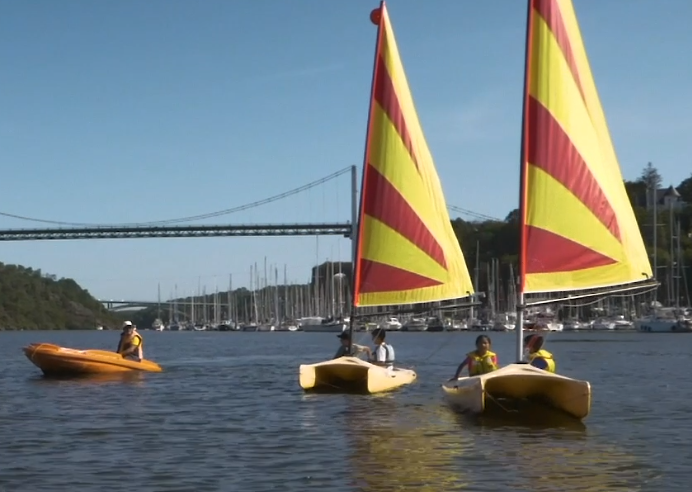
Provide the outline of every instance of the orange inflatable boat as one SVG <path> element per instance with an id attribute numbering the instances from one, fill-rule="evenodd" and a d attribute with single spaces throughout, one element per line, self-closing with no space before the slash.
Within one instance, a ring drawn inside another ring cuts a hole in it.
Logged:
<path id="1" fill-rule="evenodd" d="M 155 372 L 162 372 L 162 368 L 157 363 L 147 360 L 137 361 L 126 359 L 116 352 L 100 350 L 78 350 L 45 343 L 38 343 L 22 348 L 28 359 L 48 376 L 60 376 L 83 375 L 108 374 L 124 373 L 136 371 Z"/>

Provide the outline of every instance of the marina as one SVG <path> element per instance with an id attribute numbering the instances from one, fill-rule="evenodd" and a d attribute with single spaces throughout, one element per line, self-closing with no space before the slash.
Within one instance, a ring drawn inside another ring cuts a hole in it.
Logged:
<path id="1" fill-rule="evenodd" d="M 297 331 L 338 333 L 347 328 L 349 321 L 347 306 L 350 302 L 350 262 L 326 262 L 313 269 L 313 282 L 301 285 L 281 283 L 270 285 L 261 277 L 255 277 L 254 284 L 257 288 L 220 291 L 208 294 L 200 288 L 198 295 L 161 301 L 156 307 L 147 308 L 145 319 L 154 318 L 148 325 L 139 324 L 139 329 L 182 331 L 188 330 L 207 331 Z M 586 302 L 560 302 L 527 310 L 522 330 L 534 332 L 589 331 L 634 331 L 671 333 L 692 331 L 692 308 L 683 305 L 667 306 L 659 302 L 656 308 L 652 308 L 651 293 L 646 293 Z M 386 313 L 380 315 L 377 308 L 364 308 L 366 316 L 354 326 L 356 331 L 369 331 L 378 327 L 389 331 L 408 332 L 463 331 L 486 332 L 514 331 L 516 324 L 516 313 L 511 309 L 514 304 L 511 295 L 513 291 L 511 282 L 503 288 L 500 282 L 491 280 L 481 283 L 476 275 L 478 268 L 471 275 L 477 285 L 488 287 L 490 291 L 478 291 L 476 297 L 483 301 L 479 306 L 460 309 L 435 308 L 422 315 L 408 313 L 392 316 Z M 281 269 L 276 265 L 268 267 L 276 279 Z M 254 265 L 250 270 L 256 276 L 257 269 Z M 410 310 L 412 306 L 401 306 L 402 310 Z M 486 268 L 491 271 L 494 261 Z M 232 277 L 228 285 L 232 290 Z"/>

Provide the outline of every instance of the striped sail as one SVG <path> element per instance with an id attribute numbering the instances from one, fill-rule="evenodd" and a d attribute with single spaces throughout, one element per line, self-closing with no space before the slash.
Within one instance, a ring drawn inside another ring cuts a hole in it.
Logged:
<path id="1" fill-rule="evenodd" d="M 383 2 L 370 16 L 378 26 L 377 45 L 370 106 L 359 220 L 354 292 L 354 306 L 398 305 L 431 302 L 465 297 L 474 293 L 468 270 L 459 242 L 452 228 L 441 185 L 416 112 L 386 8 Z"/>
<path id="2" fill-rule="evenodd" d="M 547 292 L 593 289 L 637 282 L 652 276 L 652 271 L 634 213 L 628 198 L 588 60 L 571 0 L 530 0 L 527 47 L 527 61 L 522 170 L 522 215 L 521 280 L 524 293 Z"/>

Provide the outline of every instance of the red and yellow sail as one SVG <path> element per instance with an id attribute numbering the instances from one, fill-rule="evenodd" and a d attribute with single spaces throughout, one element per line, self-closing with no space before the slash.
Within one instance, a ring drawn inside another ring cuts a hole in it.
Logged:
<path id="1" fill-rule="evenodd" d="M 527 60 L 522 177 L 522 289 L 524 293 L 578 290 L 612 286 L 640 281 L 652 276 L 652 271 L 634 213 L 628 198 L 588 60 L 571 0 L 530 0 L 527 44 Z"/>
<path id="2" fill-rule="evenodd" d="M 383 2 L 371 15 L 371 20 L 379 25 L 364 167 L 354 285 L 354 302 L 356 306 L 396 305 L 430 302 L 466 297 L 474 293 L 468 270 L 459 242 L 452 228 L 441 185 L 416 112 L 386 8 Z"/>

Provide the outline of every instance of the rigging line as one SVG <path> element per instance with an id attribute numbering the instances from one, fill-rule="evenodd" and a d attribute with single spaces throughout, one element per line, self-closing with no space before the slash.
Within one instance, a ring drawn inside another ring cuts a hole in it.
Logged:
<path id="1" fill-rule="evenodd" d="M 448 205 L 448 209 L 462 214 L 472 216 L 481 219 L 495 221 L 502 221 L 501 219 L 491 216 L 460 207 L 452 205 Z"/>
<path id="2" fill-rule="evenodd" d="M 171 225 L 227 215 L 268 204 L 311 189 L 334 179 L 350 171 L 350 166 L 325 177 L 307 184 L 280 194 L 243 205 L 227 209 L 209 213 L 192 216 L 156 221 L 144 222 L 103 224 L 60 221 L 36 218 L 18 215 L 4 212 L 0 212 L 0 216 L 33 222 L 66 226 L 97 227 L 134 227 Z"/>
<path id="3" fill-rule="evenodd" d="M 605 298 L 627 298 L 635 296 L 641 296 L 657 290 L 658 286 L 656 287 L 651 287 L 650 289 L 644 290 L 635 294 L 616 294 L 607 296 L 583 303 L 572 304 L 568 302 L 563 304 L 563 305 L 567 307 L 574 308 L 584 307 L 599 303 Z"/>

